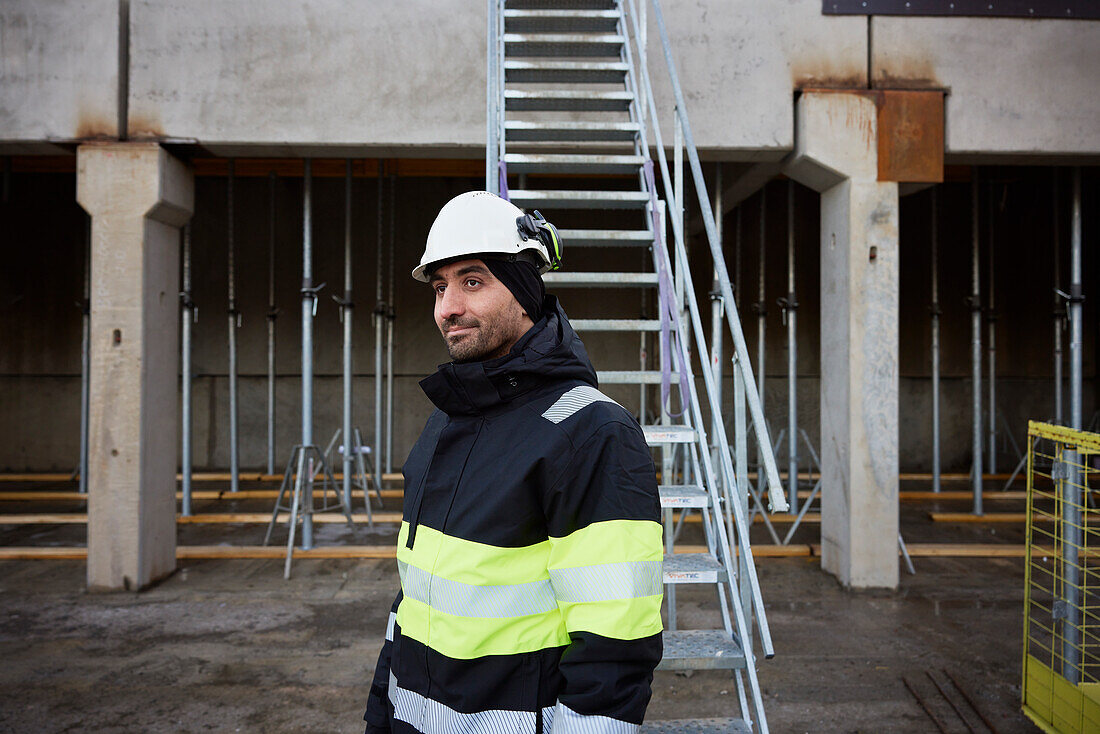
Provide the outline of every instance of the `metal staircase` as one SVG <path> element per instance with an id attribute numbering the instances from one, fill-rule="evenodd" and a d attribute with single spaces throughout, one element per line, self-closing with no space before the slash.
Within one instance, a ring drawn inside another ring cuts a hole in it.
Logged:
<path id="1" fill-rule="evenodd" d="M 659 317 L 574 319 L 573 326 L 589 339 L 598 332 L 636 332 L 659 335 L 662 369 L 599 371 L 600 384 L 636 384 L 645 406 L 646 386 L 660 385 L 659 423 L 643 426 L 649 444 L 660 453 L 660 491 L 665 520 L 667 626 L 662 670 L 731 669 L 736 680 L 740 711 L 730 718 L 646 722 L 643 732 L 768 732 L 756 668 L 756 646 L 769 659 L 774 653 L 749 541 L 749 502 L 761 507 L 761 491 L 766 485 L 772 511 L 787 510 L 772 451 L 765 449 L 760 486 L 748 483 L 747 439 L 750 416 L 759 446 L 771 446 L 721 251 L 658 0 L 488 0 L 487 187 L 526 209 L 539 209 L 553 222 L 585 221 L 575 210 L 598 210 L 608 229 L 560 228 L 570 266 L 585 261 L 588 248 L 634 248 L 651 254 L 640 272 L 590 272 L 572 269 L 544 276 L 550 291 L 578 287 L 591 297 L 613 289 L 648 289 Z M 734 347 L 733 452 L 724 429 L 708 433 L 709 420 L 721 415 L 715 374 L 705 367 L 700 371 L 705 390 L 698 391 L 690 354 L 709 354 L 687 258 L 683 224 L 683 152 L 687 155 L 700 203 L 724 313 Z M 670 174 L 646 61 L 646 13 L 652 11 L 676 103 L 674 169 Z M 682 584 L 708 584 L 716 590 L 722 626 L 715 629 L 683 629 L 678 625 L 676 590 Z M 700 520 L 703 544 L 687 548 L 681 541 L 690 515 Z M 682 414 L 671 414 L 668 397 L 678 393 Z M 548 181 L 554 188 L 528 187 L 527 177 Z M 650 145 L 658 157 L 656 171 Z"/>

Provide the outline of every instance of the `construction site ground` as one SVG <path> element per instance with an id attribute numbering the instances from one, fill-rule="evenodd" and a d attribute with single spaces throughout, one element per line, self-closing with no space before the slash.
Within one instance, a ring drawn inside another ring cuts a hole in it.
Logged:
<path id="1" fill-rule="evenodd" d="M 182 559 L 176 573 L 142 593 L 89 594 L 85 590 L 85 563 L 80 560 L 4 560 L 0 570 L 0 732 L 361 732 L 361 716 L 398 580 L 396 561 L 390 558 L 299 559 L 285 582 L 282 559 Z M 903 570 L 897 591 L 850 592 L 821 570 L 816 551 L 818 524 L 804 524 L 792 541 L 809 550 L 794 557 L 762 557 L 757 562 L 777 657 L 758 666 L 772 732 L 937 732 L 933 716 L 950 732 L 990 731 L 980 712 L 999 734 L 1038 731 L 1019 712 L 1024 566 L 1022 521 L 995 521 L 998 513 L 1023 513 L 1023 499 L 1000 499 L 989 493 L 985 509 L 993 521 L 980 523 L 933 520 L 932 512 L 967 512 L 968 499 L 901 502 L 902 531 L 908 544 L 922 547 L 913 576 Z M 731 716 L 736 709 L 737 685 L 729 672 L 657 673 L 648 719 Z M 0 548 L 77 548 L 86 542 L 82 523 L 6 523 L 0 518 Z M 180 524 L 180 546 L 260 546 L 263 524 Z M 329 523 L 316 527 L 317 546 L 394 546 L 396 525 L 379 523 L 374 530 Z M 721 626 L 713 587 L 679 587 L 679 624 L 686 628 Z M 8 515 L 85 513 L 79 501 L 0 501 L 0 512 Z M 272 499 L 197 501 L 196 513 L 269 513 Z M 72 491 L 72 483 L 5 483 L 0 491 Z M 761 550 L 774 544 L 759 523 L 752 534 Z M 906 481 L 903 490 L 927 490 L 927 486 Z M 960 554 L 979 546 L 988 551 L 975 557 Z M 397 511 L 398 499 L 387 499 L 385 512 Z M 272 484 L 246 483 L 245 489 L 272 488 Z M 278 528 L 275 541 L 285 543 L 285 527 Z M 219 483 L 204 483 L 200 489 L 225 489 Z M 944 489 L 966 489 L 965 482 Z"/>

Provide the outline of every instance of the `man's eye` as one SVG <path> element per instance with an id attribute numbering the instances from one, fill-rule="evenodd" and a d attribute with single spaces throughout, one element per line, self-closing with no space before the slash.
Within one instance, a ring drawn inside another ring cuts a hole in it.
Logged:
<path id="1" fill-rule="evenodd" d="M 435 292 L 440 295 L 444 292 L 446 286 L 444 284 L 440 284 L 435 286 Z"/>
<path id="2" fill-rule="evenodd" d="M 468 287 L 475 287 L 479 285 L 480 285 L 480 281 L 479 281 L 475 279 L 469 279 L 465 282 Z"/>

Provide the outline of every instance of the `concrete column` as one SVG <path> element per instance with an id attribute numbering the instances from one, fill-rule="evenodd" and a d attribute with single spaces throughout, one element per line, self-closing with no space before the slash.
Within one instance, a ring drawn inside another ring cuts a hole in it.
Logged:
<path id="1" fill-rule="evenodd" d="M 858 93 L 804 93 L 798 101 L 796 150 L 788 167 L 789 175 L 821 192 L 821 359 L 822 567 L 849 587 L 896 587 L 899 577 L 898 538 L 898 261 L 898 183 L 880 181 L 878 161 L 878 116 L 875 99 Z"/>
<path id="2" fill-rule="evenodd" d="M 83 145 L 78 148 L 77 200 L 92 218 L 90 412 L 87 584 L 90 590 L 139 590 L 175 570 L 176 528 L 175 488 L 178 439 L 178 336 L 179 230 L 193 211 L 193 176 L 183 164 L 154 143 L 107 143 Z"/>

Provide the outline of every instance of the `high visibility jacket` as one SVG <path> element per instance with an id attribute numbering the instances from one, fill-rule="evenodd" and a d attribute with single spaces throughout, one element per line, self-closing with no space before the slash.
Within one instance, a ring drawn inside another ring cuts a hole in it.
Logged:
<path id="1" fill-rule="evenodd" d="M 551 732 L 636 732 L 651 695 L 652 672 L 662 656 L 662 531 L 655 471 L 642 431 L 632 415 L 597 389 L 595 374 L 583 346 L 553 297 L 547 296 L 546 315 L 502 358 L 482 363 L 446 364 L 420 384 L 437 407 L 404 465 L 405 501 L 397 555 L 401 586 L 376 670 L 366 713 L 367 732 L 424 732 L 428 734 Z"/>

